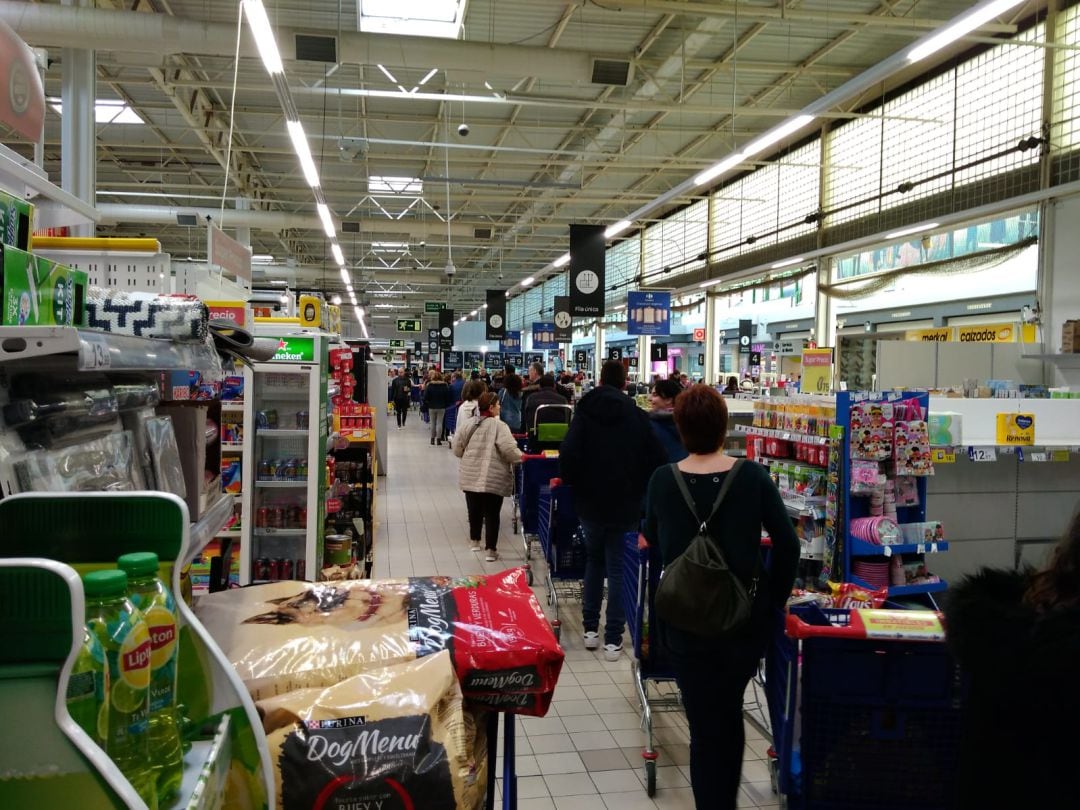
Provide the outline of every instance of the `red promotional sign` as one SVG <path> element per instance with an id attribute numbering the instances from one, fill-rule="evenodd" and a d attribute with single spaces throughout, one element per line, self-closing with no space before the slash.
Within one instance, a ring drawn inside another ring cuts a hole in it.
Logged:
<path id="1" fill-rule="evenodd" d="M 26 44 L 6 23 L 0 21 L 0 121 L 31 141 L 37 141 L 42 132 L 45 112 L 45 100 L 43 87 L 32 50 Z"/>
<path id="2" fill-rule="evenodd" d="M 706 333 L 704 328 L 695 328 L 693 331 L 693 340 L 697 342 L 703 342 L 705 339 L 705 335 Z"/>
<path id="3" fill-rule="evenodd" d="M 326 509 L 328 514 L 333 514 L 341 511 L 343 505 L 341 500 L 336 498 L 329 498 L 326 503 Z"/>

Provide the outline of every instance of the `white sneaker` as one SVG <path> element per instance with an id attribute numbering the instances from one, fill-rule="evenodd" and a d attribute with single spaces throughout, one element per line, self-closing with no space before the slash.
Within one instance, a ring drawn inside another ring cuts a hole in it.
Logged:
<path id="1" fill-rule="evenodd" d="M 592 631 L 586 631 L 583 636 L 584 640 L 584 645 L 587 650 L 594 650 L 599 648 L 600 644 L 600 638 L 598 632 Z"/>
<path id="2" fill-rule="evenodd" d="M 620 660 L 623 648 L 621 643 L 617 645 L 613 644 L 604 644 L 604 656 L 607 661 L 614 662 Z"/>
<path id="3" fill-rule="evenodd" d="M 479 552 L 484 549 L 480 541 L 471 541 L 470 545 L 471 551 L 475 552 Z"/>
<path id="4" fill-rule="evenodd" d="M 497 550 L 492 549 L 487 551 L 485 559 L 486 562 L 494 562 L 499 559 L 499 555 Z"/>

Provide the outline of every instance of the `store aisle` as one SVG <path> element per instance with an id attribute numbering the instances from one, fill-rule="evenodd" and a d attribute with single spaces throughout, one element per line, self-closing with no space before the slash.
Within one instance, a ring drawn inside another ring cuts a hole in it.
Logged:
<path id="1" fill-rule="evenodd" d="M 524 718 L 519 722 L 517 767 L 519 810 L 593 810 L 606 807 L 621 810 L 692 810 L 694 806 L 688 782 L 689 749 L 685 720 L 680 713 L 654 714 L 654 726 L 660 746 L 657 795 L 651 800 L 645 793 L 641 752 L 644 740 L 628 656 L 613 664 L 582 646 L 579 602 L 564 602 L 560 611 L 566 660 L 552 706 L 546 718 Z M 381 479 L 378 493 L 374 577 L 394 577 L 429 574 L 460 575 L 481 571 L 496 572 L 525 562 L 521 537 L 512 533 L 510 498 L 505 501 L 499 544 L 502 559 L 491 564 L 469 549 L 464 498 L 458 487 L 457 460 L 446 447 L 431 447 L 426 426 L 413 411 L 405 430 L 392 429 L 389 438 L 389 476 Z M 771 791 L 766 757 L 767 742 L 748 724 L 740 807 L 778 807 L 777 798 Z M 538 597 L 546 609 L 542 560 L 534 560 Z"/>

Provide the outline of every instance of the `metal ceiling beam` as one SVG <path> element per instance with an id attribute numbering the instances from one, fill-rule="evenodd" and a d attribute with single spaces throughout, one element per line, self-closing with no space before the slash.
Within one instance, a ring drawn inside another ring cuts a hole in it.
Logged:
<path id="1" fill-rule="evenodd" d="M 489 77 L 535 75 L 553 80 L 589 84 L 593 57 L 628 59 L 630 54 L 594 53 L 568 49 L 553 50 L 532 46 L 477 43 L 429 37 L 390 36 L 341 30 L 301 30 L 278 26 L 274 32 L 283 61 L 295 61 L 295 35 L 323 35 L 337 38 L 337 58 L 340 63 L 423 70 L 434 67 Z M 214 23 L 155 14 L 34 4 L 9 0 L 0 0 L 0 17 L 31 45 L 156 54 L 163 57 L 178 54 L 195 54 L 232 57 L 236 46 L 236 25 L 229 23 Z M 256 59 L 257 51 L 249 34 L 242 39 L 241 56 Z"/>
<path id="2" fill-rule="evenodd" d="M 841 10 L 809 10 L 794 8 L 783 2 L 772 7 L 721 2 L 688 2 L 684 0 L 635 0 L 630 4 L 618 4 L 609 0 L 591 0 L 592 4 L 606 11 L 620 13 L 642 11 L 702 18 L 734 18 L 750 22 L 774 22 L 815 23 L 835 28 L 847 25 L 874 28 L 884 28 L 897 33 L 909 33 L 913 36 L 920 36 L 947 23 L 947 19 L 923 17 L 884 16 Z M 986 33 L 1015 33 L 1017 29 L 1013 24 L 988 23 L 977 30 Z"/>

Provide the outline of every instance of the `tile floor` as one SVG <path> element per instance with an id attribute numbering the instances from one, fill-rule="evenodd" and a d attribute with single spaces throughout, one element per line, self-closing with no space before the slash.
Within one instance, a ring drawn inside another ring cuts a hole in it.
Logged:
<path id="1" fill-rule="evenodd" d="M 621 810 L 695 808 L 689 783 L 687 723 L 681 713 L 654 714 L 654 731 L 660 753 L 656 796 L 646 796 L 641 752 L 645 742 L 629 655 L 612 664 L 582 646 L 579 602 L 561 602 L 562 640 L 567 657 L 551 709 L 545 718 L 522 718 L 518 726 L 516 762 L 520 810 L 589 810 L 606 807 Z M 414 411 L 403 431 L 390 424 L 388 475 L 380 480 L 373 576 L 394 577 L 431 574 L 460 575 L 481 571 L 497 572 L 525 561 L 521 536 L 512 534 L 510 498 L 505 501 L 499 545 L 502 560 L 490 564 L 469 549 L 464 499 L 458 487 L 457 460 L 446 447 L 431 447 L 426 426 Z M 772 793 L 765 756 L 768 744 L 749 723 L 739 808 L 778 807 L 778 798 Z M 546 609 L 546 591 L 542 585 L 543 561 L 534 559 L 538 596 Z"/>

